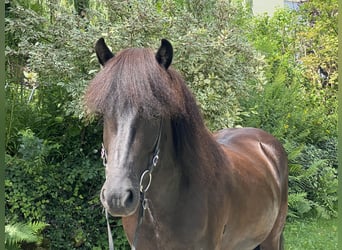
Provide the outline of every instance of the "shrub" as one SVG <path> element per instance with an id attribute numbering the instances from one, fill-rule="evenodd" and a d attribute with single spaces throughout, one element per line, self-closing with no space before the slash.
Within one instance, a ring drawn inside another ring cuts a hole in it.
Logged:
<path id="1" fill-rule="evenodd" d="M 19 150 L 18 154 L 14 156 L 6 155 L 6 178 L 5 182 L 6 200 L 6 218 L 10 221 L 42 221 L 50 225 L 44 233 L 48 240 L 47 244 L 52 248 L 69 249 L 80 247 L 87 248 L 94 246 L 103 246 L 106 234 L 105 229 L 105 222 L 99 199 L 99 192 L 103 179 L 103 169 L 100 161 L 95 161 L 95 155 L 86 155 L 80 150 L 72 152 L 67 155 L 60 156 L 60 146 L 39 138 L 30 130 L 21 131 Z M 53 157 L 59 156 L 58 161 Z"/>
<path id="2" fill-rule="evenodd" d="M 312 44 L 302 41 L 302 34 L 309 35 L 307 24 L 303 21 L 311 16 L 305 16 L 305 12 L 299 12 L 283 9 L 279 9 L 272 17 L 262 16 L 254 18 L 249 27 L 253 31 L 248 34 L 250 40 L 265 57 L 266 64 L 265 71 L 265 85 L 263 90 L 259 92 L 252 92 L 249 100 L 242 100 L 243 106 L 252 111 L 249 117 L 245 118 L 243 124 L 248 125 L 265 127 L 269 132 L 273 133 L 280 139 L 293 140 L 297 142 L 314 144 L 328 140 L 337 136 L 337 113 L 336 90 L 321 89 L 321 85 L 312 85 L 312 78 L 316 78 L 317 70 L 311 70 L 315 65 L 308 66 L 307 61 L 303 61 L 308 51 L 312 49 L 311 46 L 319 46 L 316 42 Z M 332 65 L 336 60 L 334 33 L 328 33 L 332 38 L 329 44 L 325 44 L 325 55 L 330 55 Z M 335 17 L 328 25 L 330 29 L 334 29 Z M 320 15 L 314 17 L 320 24 L 324 19 L 320 21 Z M 311 77 L 307 76 L 308 71 L 311 71 Z M 305 4 L 311 5 L 311 1 Z M 319 34 L 313 34 L 316 38 Z"/>
<path id="3" fill-rule="evenodd" d="M 312 29 L 306 26 L 304 21 L 311 16 L 300 16 L 296 11 L 278 10 L 272 17 L 266 16 L 261 16 L 254 18 L 254 22 L 248 23 L 252 28 L 248 36 L 252 42 L 265 57 L 266 64 L 265 71 L 265 80 L 263 88 L 257 92 L 250 92 L 249 99 L 239 99 L 243 107 L 248 110 L 242 121 L 242 125 L 262 128 L 274 135 L 284 143 L 289 156 L 289 217 L 318 216 L 325 217 L 336 216 L 337 192 L 336 156 L 337 118 L 337 110 L 336 93 L 333 87 L 331 90 L 323 89 L 318 85 L 312 84 L 312 78 L 316 78 L 317 71 L 311 70 L 318 65 L 309 65 L 305 58 L 306 52 L 312 47 L 320 46 L 316 42 L 312 44 L 302 41 L 302 36 L 297 34 L 305 34 L 309 37 L 308 30 Z M 331 44 L 325 44 L 325 57 L 335 58 L 335 39 L 331 39 Z M 333 28 L 334 18 L 328 27 Z M 320 19 L 318 14 L 314 19 Z M 311 1 L 306 4 L 310 5 Z"/>
<path id="4" fill-rule="evenodd" d="M 337 153 L 336 148 L 333 147 L 327 152 L 313 145 L 305 146 L 300 146 L 289 143 L 284 144 L 289 155 L 288 154 L 289 162 L 289 218 L 318 217 L 328 218 L 337 216 L 337 193 L 338 187 L 337 172 L 335 167 L 333 164 L 337 159 Z M 317 154 L 316 152 L 320 152 L 322 154 Z M 309 152 L 315 152 L 313 154 Z M 328 158 L 324 157 L 328 155 Z"/>
<path id="5" fill-rule="evenodd" d="M 316 143 L 323 142 L 335 135 L 334 127 L 337 127 L 330 119 L 329 123 L 323 115 L 325 107 L 320 107 L 310 99 L 310 95 L 302 85 L 295 80 L 288 86 L 284 81 L 287 77 L 280 71 L 273 82 L 265 85 L 263 90 L 250 96 L 247 101 L 242 101 L 248 110 L 252 110 L 243 119 L 242 125 L 262 128 L 275 136 L 282 141 L 289 140 L 299 143 Z M 314 110 L 312 106 L 317 106 Z"/>

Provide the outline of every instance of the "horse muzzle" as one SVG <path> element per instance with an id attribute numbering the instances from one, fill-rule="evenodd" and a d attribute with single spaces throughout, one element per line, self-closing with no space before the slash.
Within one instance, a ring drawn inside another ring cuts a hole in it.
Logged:
<path id="1" fill-rule="evenodd" d="M 106 210 L 113 216 L 118 217 L 125 217 L 133 214 L 136 210 L 138 206 L 139 202 L 139 192 L 134 189 L 132 185 L 128 182 L 124 185 L 122 180 L 123 179 L 115 181 L 115 180 L 108 181 L 108 179 L 103 186 L 101 192 L 100 196 L 101 202 Z M 114 186 L 113 183 L 120 183 L 119 187 Z"/>

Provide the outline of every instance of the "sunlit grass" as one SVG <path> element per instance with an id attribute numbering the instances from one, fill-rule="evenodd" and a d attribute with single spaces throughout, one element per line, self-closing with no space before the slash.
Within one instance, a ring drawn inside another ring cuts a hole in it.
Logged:
<path id="1" fill-rule="evenodd" d="M 338 249 L 337 241 L 337 219 L 333 219 L 327 220 L 321 219 L 317 220 L 311 219 L 301 220 L 290 222 L 286 224 L 284 236 L 285 238 L 285 250 L 309 250 L 313 249 L 318 250 L 333 250 Z"/>

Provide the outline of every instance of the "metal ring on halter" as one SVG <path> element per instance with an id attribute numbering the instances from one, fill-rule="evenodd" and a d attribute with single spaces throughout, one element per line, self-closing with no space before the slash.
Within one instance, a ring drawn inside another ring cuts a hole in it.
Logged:
<path id="1" fill-rule="evenodd" d="M 149 188 L 151 184 L 152 179 L 152 175 L 150 170 L 145 170 L 141 176 L 140 181 L 140 192 L 144 193 L 147 192 L 147 191 Z M 146 187 L 144 189 L 143 182 L 144 180 L 146 175 L 147 175 L 149 179 L 148 178 L 148 183 Z"/>
<path id="2" fill-rule="evenodd" d="M 155 155 L 152 161 L 153 165 L 154 168 L 157 164 L 159 159 L 159 158 L 158 154 L 156 155 Z"/>
<path id="3" fill-rule="evenodd" d="M 144 198 L 141 204 L 142 204 L 143 211 L 144 209 L 145 211 L 148 207 L 148 201 L 145 197 L 145 200 Z"/>

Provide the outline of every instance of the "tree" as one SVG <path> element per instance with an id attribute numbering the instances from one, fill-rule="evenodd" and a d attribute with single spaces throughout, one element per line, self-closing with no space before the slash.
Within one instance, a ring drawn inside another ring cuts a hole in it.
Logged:
<path id="1" fill-rule="evenodd" d="M 336 216 L 337 198 L 337 158 L 336 154 L 337 120 L 337 83 L 334 79 L 335 68 L 328 74 L 319 62 L 329 61 L 331 65 L 336 65 L 337 36 L 333 31 L 337 26 L 336 18 L 333 14 L 327 15 L 320 14 L 312 17 L 312 10 L 316 10 L 318 5 L 321 9 L 330 9 L 331 2 L 309 1 L 301 6 L 300 12 L 283 9 L 276 11 L 272 17 L 266 15 L 254 17 L 249 24 L 249 39 L 264 56 L 266 61 L 265 74 L 265 84 L 259 92 L 250 94 L 250 98 L 241 100 L 246 109 L 251 111 L 243 118 L 243 125 L 263 128 L 271 133 L 281 140 L 285 146 L 289 155 L 290 165 L 289 201 L 290 209 L 290 216 L 301 217 L 311 215 L 327 217 Z M 329 26 L 330 34 L 321 34 L 321 22 Z M 320 52 L 309 52 L 314 48 Z M 334 13 L 334 11 L 327 11 L 327 13 Z M 324 79 L 320 78 L 323 73 Z"/>
<path id="2" fill-rule="evenodd" d="M 321 88 L 325 89 L 325 92 L 328 92 L 328 98 L 335 94 L 337 90 L 338 81 L 337 76 L 337 66 L 338 32 L 337 27 L 338 5 L 337 0 L 320 1 L 318 0 L 311 0 L 304 3 L 301 8 L 299 13 L 301 16 L 305 29 L 299 33 L 298 39 L 301 43 L 303 48 L 302 54 L 300 58 L 306 68 L 306 76 L 313 87 L 320 89 Z"/>

